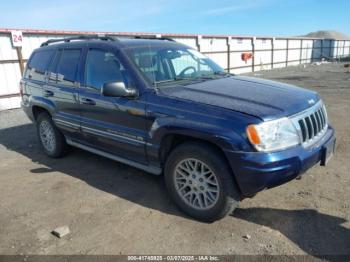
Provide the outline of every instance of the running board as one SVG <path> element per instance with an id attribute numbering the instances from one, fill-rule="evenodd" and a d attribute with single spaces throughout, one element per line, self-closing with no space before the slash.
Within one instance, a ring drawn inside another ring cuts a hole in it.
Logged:
<path id="1" fill-rule="evenodd" d="M 145 165 L 114 155 L 94 148 L 87 146 L 71 140 L 70 138 L 66 138 L 66 142 L 70 145 L 90 152 L 122 163 L 142 170 L 149 173 L 156 175 L 160 175 L 162 173 L 162 169 L 158 167 Z"/>

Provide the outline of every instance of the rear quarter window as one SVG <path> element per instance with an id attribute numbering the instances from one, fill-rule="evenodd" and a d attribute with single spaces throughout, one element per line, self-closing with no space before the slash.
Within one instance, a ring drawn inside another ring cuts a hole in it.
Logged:
<path id="1" fill-rule="evenodd" d="M 46 71 L 49 64 L 54 53 L 54 50 L 46 50 L 42 51 L 37 51 L 33 53 L 28 64 L 27 65 L 26 71 L 24 75 L 25 78 L 34 80 L 39 81 L 45 81 L 45 71 Z"/>

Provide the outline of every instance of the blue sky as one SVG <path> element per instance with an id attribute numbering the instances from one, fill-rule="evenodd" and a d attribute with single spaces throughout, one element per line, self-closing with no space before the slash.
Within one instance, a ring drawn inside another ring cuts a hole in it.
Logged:
<path id="1" fill-rule="evenodd" d="M 350 35 L 350 0 L 344 0 L 263 0 L 204 0 L 200 1 L 182 0 L 101 0 L 97 1 L 87 0 L 39 1 L 25 1 L 11 0 L 1 2 L 0 27 L 71 30 L 102 31 L 131 32 L 187 33 L 202 34 L 261 35 L 293 36 L 323 29 L 332 29 Z"/>

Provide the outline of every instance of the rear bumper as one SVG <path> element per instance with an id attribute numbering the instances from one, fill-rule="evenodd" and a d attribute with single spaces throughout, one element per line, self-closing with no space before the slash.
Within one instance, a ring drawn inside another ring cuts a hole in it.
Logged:
<path id="1" fill-rule="evenodd" d="M 325 135 L 316 144 L 311 147 L 306 149 L 301 146 L 297 146 L 283 151 L 269 153 L 257 152 L 239 152 L 225 151 L 227 157 L 229 161 L 239 187 L 242 193 L 243 197 L 248 197 L 252 196 L 258 192 L 267 188 L 271 188 L 287 182 L 297 177 L 313 166 L 321 161 L 323 146 L 328 143 L 335 140 L 335 137 L 333 128 L 329 126 Z"/>
<path id="2" fill-rule="evenodd" d="M 22 100 L 21 103 L 21 107 L 22 109 L 26 114 L 31 121 L 34 121 L 34 118 L 32 110 L 30 105 L 27 101 L 27 103 Z"/>

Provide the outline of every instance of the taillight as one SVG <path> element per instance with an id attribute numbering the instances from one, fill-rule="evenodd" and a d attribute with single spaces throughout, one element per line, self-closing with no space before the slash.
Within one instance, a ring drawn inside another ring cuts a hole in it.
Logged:
<path id="1" fill-rule="evenodd" d="M 23 98 L 23 84 L 21 81 L 19 87 L 20 96 Z"/>

